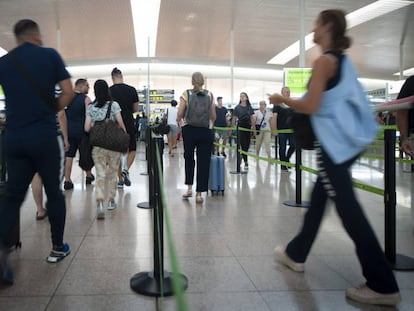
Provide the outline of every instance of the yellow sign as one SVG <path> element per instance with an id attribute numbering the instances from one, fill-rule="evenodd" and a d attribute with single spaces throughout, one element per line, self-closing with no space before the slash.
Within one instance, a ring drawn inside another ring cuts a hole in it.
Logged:
<path id="1" fill-rule="evenodd" d="M 291 97 L 300 97 L 307 92 L 307 85 L 312 73 L 312 68 L 284 68 L 284 86 L 290 87 Z"/>

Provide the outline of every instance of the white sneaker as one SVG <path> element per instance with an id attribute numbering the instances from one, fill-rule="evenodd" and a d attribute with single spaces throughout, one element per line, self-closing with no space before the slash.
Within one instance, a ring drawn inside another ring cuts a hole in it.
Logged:
<path id="1" fill-rule="evenodd" d="M 108 210 L 113 210 L 117 208 L 117 206 L 116 202 L 112 200 L 113 201 L 109 201 L 108 204 Z"/>
<path id="2" fill-rule="evenodd" d="M 97 219 L 105 219 L 105 210 L 103 204 L 104 203 L 98 203 L 97 208 Z"/>
<path id="3" fill-rule="evenodd" d="M 397 304 L 401 301 L 401 297 L 398 292 L 390 294 L 384 294 L 376 292 L 368 287 L 365 283 L 356 288 L 351 288 L 347 289 L 346 293 L 346 297 L 353 300 L 361 303 L 377 305 L 388 305 L 392 306 Z"/>
<path id="4" fill-rule="evenodd" d="M 275 261 L 279 262 L 279 263 L 283 264 L 292 270 L 296 272 L 304 272 L 304 264 L 295 262 L 287 255 L 284 247 L 283 246 L 279 246 L 274 249 L 274 255 Z"/>

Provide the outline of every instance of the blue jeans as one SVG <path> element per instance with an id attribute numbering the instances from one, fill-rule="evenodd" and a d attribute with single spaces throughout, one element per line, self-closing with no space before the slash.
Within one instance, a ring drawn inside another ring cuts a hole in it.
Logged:
<path id="1" fill-rule="evenodd" d="M 352 177 L 349 171 L 351 165 L 353 164 L 357 157 L 353 158 L 342 164 L 334 164 L 325 151 L 321 148 L 316 148 L 317 154 L 317 162 L 320 163 L 318 178 L 312 192 L 311 201 L 311 205 L 305 216 L 302 228 L 298 234 L 287 246 L 286 251 L 289 257 L 295 261 L 301 263 L 305 262 L 318 232 L 325 209 L 328 197 L 334 201 L 339 216 L 346 231 L 354 242 L 358 259 L 361 265 L 363 274 L 367 281 L 367 286 L 373 290 L 382 293 L 393 293 L 398 292 L 398 286 L 391 269 L 387 261 L 373 230 L 370 225 L 356 198 L 353 188 L 352 181 Z"/>
<path id="2" fill-rule="evenodd" d="M 278 134 L 279 144 L 279 157 L 281 161 L 289 162 L 290 158 L 295 151 L 296 150 L 296 146 L 295 141 L 293 135 L 293 133 L 280 133 Z M 289 142 L 289 148 L 286 154 L 286 151 L 287 142 Z"/>
<path id="3" fill-rule="evenodd" d="M 194 152 L 196 149 L 197 167 L 197 175 L 196 192 L 203 192 L 208 191 L 208 184 L 210 164 L 212 146 L 213 144 L 213 131 L 207 128 L 195 127 L 187 125 L 182 128 L 185 164 L 185 185 L 193 185 L 195 165 Z"/>
<path id="4" fill-rule="evenodd" d="M 40 173 L 47 197 L 47 203 L 48 215 L 51 227 L 51 234 L 52 244 L 59 246 L 63 244 L 63 238 L 66 212 L 65 199 L 61 189 L 61 185 L 63 177 L 64 157 L 63 141 L 60 135 L 55 137 L 39 137 L 28 139 L 5 139 L 4 144 L 7 164 L 8 176 L 6 187 L 5 195 L 0 197 L 0 239 L 3 244 L 6 241 L 14 225 L 18 222 L 19 210 L 25 198 L 27 190 L 36 171 Z"/>

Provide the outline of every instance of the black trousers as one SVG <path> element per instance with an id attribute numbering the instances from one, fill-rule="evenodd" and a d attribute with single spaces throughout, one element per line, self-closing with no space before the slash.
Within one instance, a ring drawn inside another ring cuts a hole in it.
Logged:
<path id="1" fill-rule="evenodd" d="M 63 141 L 60 135 L 55 137 L 39 137 L 28 139 L 4 139 L 4 144 L 7 164 L 8 176 L 6 187 L 6 195 L 0 197 L 0 239 L 3 243 L 7 238 L 14 225 L 18 222 L 19 210 L 25 198 L 27 191 L 35 172 L 39 172 L 42 179 L 47 197 L 47 203 L 48 215 L 51 227 L 51 236 L 52 244 L 59 246 L 63 244 L 63 238 L 66 214 L 65 199 L 61 189 L 61 185 L 63 177 L 64 159 L 64 154 Z"/>
<path id="2" fill-rule="evenodd" d="M 302 228 L 298 234 L 287 246 L 286 251 L 289 257 L 295 261 L 301 263 L 305 262 L 318 232 L 325 209 L 328 197 L 332 199 L 335 203 L 336 209 L 346 231 L 354 242 L 357 256 L 361 265 L 363 274 L 367 281 L 367 286 L 373 290 L 382 293 L 394 293 L 399 290 L 395 278 L 372 228 L 369 223 L 359 203 L 356 198 L 353 188 L 351 175 L 349 169 L 357 157 L 353 158 L 342 164 L 334 164 L 325 151 L 321 148 L 317 148 L 318 162 L 320 166 L 319 170 L 319 174 L 311 196 L 311 205 L 305 216 Z"/>
<path id="3" fill-rule="evenodd" d="M 185 185 L 193 185 L 194 179 L 195 166 L 194 151 L 196 151 L 196 159 L 197 163 L 196 174 L 196 192 L 203 192 L 208 191 L 208 184 L 210 164 L 212 146 L 213 144 L 213 133 L 211 129 L 186 125 L 182 129 L 183 143 L 184 147 L 185 169 Z"/>

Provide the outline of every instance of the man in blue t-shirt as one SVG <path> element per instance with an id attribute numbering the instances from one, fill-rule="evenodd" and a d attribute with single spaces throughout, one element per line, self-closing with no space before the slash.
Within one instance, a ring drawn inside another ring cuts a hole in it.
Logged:
<path id="1" fill-rule="evenodd" d="M 47 262 L 58 262 L 70 253 L 70 246 L 63 242 L 66 209 L 64 196 L 60 187 L 63 172 L 64 152 L 63 140 L 58 130 L 56 119 L 56 113 L 68 105 L 73 96 L 72 84 L 64 63 L 59 54 L 54 49 L 42 47 L 41 35 L 37 23 L 31 20 L 26 19 L 18 21 L 14 27 L 14 32 L 18 46 L 0 59 L 0 83 L 3 87 L 6 100 L 6 118 L 5 131 L 3 139 L 8 170 L 8 179 L 6 185 L 5 194 L 0 197 L 0 283 L 13 284 L 13 274 L 7 259 L 8 240 L 15 225 L 19 220 L 19 211 L 35 172 L 39 172 L 42 179 L 48 197 L 47 206 L 51 228 L 52 250 L 47 258 Z M 55 87 L 57 83 L 62 91 L 59 97 L 55 101 Z"/>

